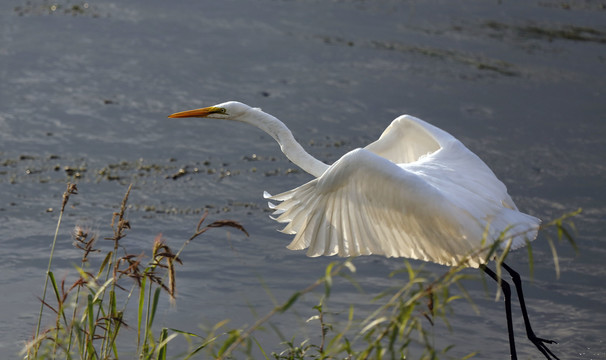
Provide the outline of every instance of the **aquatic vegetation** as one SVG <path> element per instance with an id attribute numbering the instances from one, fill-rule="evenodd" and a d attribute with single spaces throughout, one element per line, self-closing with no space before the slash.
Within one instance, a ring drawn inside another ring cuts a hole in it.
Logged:
<path id="1" fill-rule="evenodd" d="M 226 227 L 235 228 L 248 235 L 241 225 L 233 221 L 223 220 L 204 225 L 208 212 L 203 215 L 193 236 L 186 241 L 179 251 L 174 253 L 159 234 L 153 239 L 150 259 L 145 261 L 143 255 L 129 253 L 120 241 L 126 237 L 131 226 L 126 213 L 128 199 L 132 185 L 128 189 L 120 205 L 119 211 L 113 213 L 111 221 L 112 236 L 104 239 L 110 240 L 113 246 L 108 250 L 97 244 L 98 234 L 77 225 L 73 232 L 74 246 L 81 251 L 80 265 L 75 268 L 77 275 L 73 284 L 67 284 L 65 279 L 59 283 L 51 270 L 54 251 L 65 208 L 71 196 L 78 194 L 76 185 L 69 183 L 63 195 L 60 213 L 51 249 L 41 300 L 41 307 L 34 337 L 24 349 L 25 359 L 63 358 L 100 359 L 118 358 L 122 328 L 127 326 L 125 311 L 131 298 L 137 301 L 136 328 L 137 332 L 136 351 L 143 359 L 162 353 L 165 346 L 177 333 L 167 336 L 165 328 L 156 339 L 152 329 L 162 289 L 174 302 L 176 287 L 176 276 L 175 265 L 181 263 L 179 255 L 188 243 L 211 228 Z M 54 325 L 43 331 L 41 323 L 45 309 L 57 315 Z M 46 295 L 49 283 L 54 297 Z M 95 261 L 99 269 L 94 269 L 92 256 L 101 262 Z"/>
<path id="2" fill-rule="evenodd" d="M 530 24 L 526 25 L 511 25 L 495 21 L 487 21 L 483 26 L 498 33 L 511 32 L 520 37 L 527 38 L 535 38 L 549 41 L 560 40 L 565 40 L 602 43 L 606 43 L 606 33 L 597 29 L 591 27 L 568 25 L 563 25 L 559 26 L 549 25 Z"/>
<path id="3" fill-rule="evenodd" d="M 213 228 L 229 227 L 248 235 L 243 226 L 231 220 L 222 220 L 206 223 L 208 212 L 203 214 L 190 238 L 186 240 L 178 251 L 173 251 L 159 234 L 151 242 L 151 257 L 129 253 L 122 242 L 131 230 L 127 206 L 132 185 L 128 188 L 117 211 L 112 214 L 108 242 L 100 243 L 98 232 L 76 225 L 72 234 L 75 246 L 81 253 L 80 264 L 75 267 L 75 280 L 71 284 L 65 279 L 58 282 L 52 270 L 53 250 L 66 206 L 72 196 L 78 196 L 78 187 L 70 183 L 62 196 L 60 212 L 43 289 L 38 324 L 34 336 L 22 351 L 25 359 L 65 358 L 70 359 L 116 359 L 125 353 L 144 359 L 166 359 L 169 343 L 178 336 L 188 340 L 188 349 L 177 349 L 181 354 L 176 358 L 187 359 L 205 352 L 206 357 L 218 359 L 253 358 L 253 352 L 267 359 L 329 359 L 407 358 L 414 347 L 422 359 L 451 358 L 452 344 L 441 348 L 431 339 L 430 330 L 438 320 L 449 326 L 448 319 L 463 298 L 474 308 L 473 302 L 461 282 L 472 277 L 461 272 L 463 265 L 453 267 L 440 274 L 434 274 L 412 266 L 405 260 L 402 268 L 389 274 L 391 286 L 374 298 L 371 310 L 335 309 L 331 303 L 335 284 L 342 280 L 359 287 L 355 279 L 356 268 L 352 259 L 330 263 L 326 268 L 324 275 L 306 287 L 275 303 L 273 308 L 251 325 L 228 328 L 228 319 L 219 322 L 202 334 L 171 328 L 159 328 L 154 325 L 162 293 L 167 294 L 171 302 L 175 301 L 178 265 L 182 265 L 180 255 L 189 243 Z M 272 319 L 296 307 L 305 296 L 313 292 L 321 299 L 311 310 L 312 315 L 305 321 L 316 326 L 317 335 L 297 343 L 293 337 L 281 344 L 261 344 L 257 333 L 273 328 Z M 577 210 L 543 225 L 543 230 L 555 230 L 555 234 L 547 237 L 557 266 L 556 240 L 567 240 L 576 248 L 572 233 L 575 229 L 571 219 L 581 212 Z M 54 313 L 54 322 L 42 328 L 43 314 Z M 127 326 L 137 331 L 134 339 L 123 331 Z M 499 261 L 503 261 L 508 252 L 498 255 Z M 335 314 L 345 315 L 345 321 L 339 320 Z M 280 347 L 284 350 L 277 352 L 266 351 Z M 462 358 L 467 359 L 477 355 L 473 352 Z M 527 247 L 532 265 L 532 248 Z M 131 301 L 136 303 L 135 307 L 126 305 Z M 493 245 L 490 253 L 498 249 Z"/>

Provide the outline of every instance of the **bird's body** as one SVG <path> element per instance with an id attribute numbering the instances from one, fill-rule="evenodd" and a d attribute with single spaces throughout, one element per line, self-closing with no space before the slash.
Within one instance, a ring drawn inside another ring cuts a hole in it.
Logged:
<path id="1" fill-rule="evenodd" d="M 378 140 L 363 148 L 352 150 L 330 166 L 312 157 L 297 143 L 288 128 L 278 119 L 255 108 L 236 102 L 227 102 L 213 107 L 174 114 L 170 117 L 213 117 L 249 123 L 270 134 L 280 145 L 282 150 L 291 161 L 317 178 L 297 188 L 274 196 L 265 194 L 268 199 L 282 202 L 274 206 L 276 221 L 289 224 L 281 231 L 296 235 L 288 248 L 295 250 L 307 249 L 308 256 L 330 255 L 351 256 L 375 254 L 391 257 L 404 257 L 434 262 L 446 265 L 466 264 L 475 268 L 486 262 L 488 253 L 494 241 L 501 241 L 501 247 L 518 248 L 536 237 L 540 220 L 518 211 L 505 187 L 483 161 L 450 134 L 415 117 L 404 115 L 395 119 Z"/>
<path id="2" fill-rule="evenodd" d="M 295 236 L 288 248 L 295 250 L 308 249 L 307 254 L 311 256 L 328 255 L 353 256 L 375 254 L 424 260 L 446 265 L 463 265 L 480 268 L 502 287 L 505 300 L 511 360 L 517 359 L 513 329 L 509 284 L 486 266 L 496 248 L 512 249 L 522 246 L 536 238 L 540 223 L 539 219 L 518 211 L 505 186 L 481 159 L 450 134 L 415 117 L 404 115 L 395 119 L 378 140 L 365 147 L 350 151 L 330 166 L 312 157 L 296 141 L 288 128 L 278 119 L 260 110 L 238 102 L 232 101 L 209 107 L 172 114 L 170 118 L 203 117 L 245 122 L 261 129 L 273 137 L 290 160 L 316 178 L 298 187 L 274 196 L 265 193 L 265 197 L 280 202 L 277 206 L 270 203 L 277 221 L 288 224 L 282 231 Z M 547 359 L 559 359 L 545 346 L 556 342 L 536 337 L 530 325 L 523 297 L 520 275 L 503 262 L 502 265 L 513 279 L 518 295 L 528 337 Z"/>

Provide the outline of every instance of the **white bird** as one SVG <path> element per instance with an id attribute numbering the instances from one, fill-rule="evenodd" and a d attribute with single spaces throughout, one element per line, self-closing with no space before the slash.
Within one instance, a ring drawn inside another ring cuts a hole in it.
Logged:
<path id="1" fill-rule="evenodd" d="M 309 155 L 294 138 L 291 132 L 280 120 L 256 108 L 234 101 L 230 101 L 213 106 L 175 113 L 170 118 L 200 117 L 244 122 L 257 127 L 273 137 L 279 144 L 283 153 L 295 164 L 316 178 L 296 188 L 274 196 L 264 193 L 265 197 L 282 203 L 269 206 L 275 209 L 276 221 L 288 224 L 282 231 L 295 236 L 288 248 L 294 250 L 308 249 L 307 256 L 329 255 L 352 256 L 376 254 L 391 257 L 407 257 L 452 266 L 461 264 L 482 269 L 503 287 L 506 305 L 511 357 L 516 359 L 511 316 L 510 286 L 485 265 L 490 259 L 494 244 L 501 249 L 514 249 L 525 245 L 536 238 L 540 223 L 538 218 L 519 212 L 505 186 L 482 160 L 450 134 L 420 119 L 407 115 L 396 118 L 376 141 L 363 148 L 353 149 L 330 166 Z M 512 275 L 524 317 L 528 337 L 548 359 L 557 358 L 544 344 L 555 342 L 537 337 L 531 329 L 524 303 L 519 274 L 504 263 L 504 268 Z"/>
<path id="2" fill-rule="evenodd" d="M 404 115 L 395 119 L 378 140 L 365 147 L 352 150 L 330 166 L 312 157 L 297 143 L 289 129 L 278 119 L 260 110 L 238 102 L 231 101 L 214 106 L 171 114 L 170 118 L 201 117 L 240 121 L 256 126 L 270 135 L 277 141 L 285 155 L 295 164 L 317 178 L 297 188 L 274 196 L 264 193 L 270 200 L 281 201 L 275 208 L 278 222 L 289 223 L 281 232 L 296 234 L 288 248 L 294 250 L 308 249 L 307 256 L 327 255 L 352 256 L 375 254 L 390 257 L 403 257 L 428 261 L 451 266 L 464 262 L 470 267 L 478 267 L 487 261 L 486 255 L 494 240 L 499 239 L 502 247 L 517 248 L 536 238 L 540 220 L 532 216 L 519 212 L 503 184 L 483 161 L 450 134 L 415 117 Z"/>

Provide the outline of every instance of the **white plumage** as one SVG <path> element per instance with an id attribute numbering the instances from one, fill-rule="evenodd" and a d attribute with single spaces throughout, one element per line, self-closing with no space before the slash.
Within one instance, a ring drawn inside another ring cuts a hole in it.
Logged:
<path id="1" fill-rule="evenodd" d="M 306 249 L 309 256 L 331 255 L 352 256 L 375 254 L 391 257 L 404 257 L 451 265 L 465 261 L 468 266 L 477 267 L 486 262 L 487 250 L 498 239 L 502 242 L 501 247 L 517 248 L 536 238 L 540 220 L 518 211 L 505 186 L 494 174 L 483 161 L 450 134 L 415 117 L 404 115 L 395 119 L 378 140 L 363 148 L 352 150 L 329 167 L 305 152 L 282 122 L 258 109 L 236 102 L 228 102 L 210 107 L 177 113 L 169 117 L 205 117 L 241 121 L 257 126 L 278 141 L 282 150 L 290 160 L 317 178 L 295 189 L 274 196 L 264 193 L 268 199 L 281 202 L 274 206 L 276 221 L 287 224 L 282 232 L 296 235 L 288 248 L 294 250 Z"/>

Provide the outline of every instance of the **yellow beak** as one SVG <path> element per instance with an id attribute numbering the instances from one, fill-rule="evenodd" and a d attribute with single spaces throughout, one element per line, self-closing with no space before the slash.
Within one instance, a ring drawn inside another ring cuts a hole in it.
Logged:
<path id="1" fill-rule="evenodd" d="M 203 108 L 192 110 L 191 110 L 180 112 L 175 113 L 168 116 L 170 118 L 176 118 L 199 117 L 206 117 L 211 114 L 224 112 L 224 110 L 218 107 L 214 107 L 213 106 L 209 107 Z"/>

